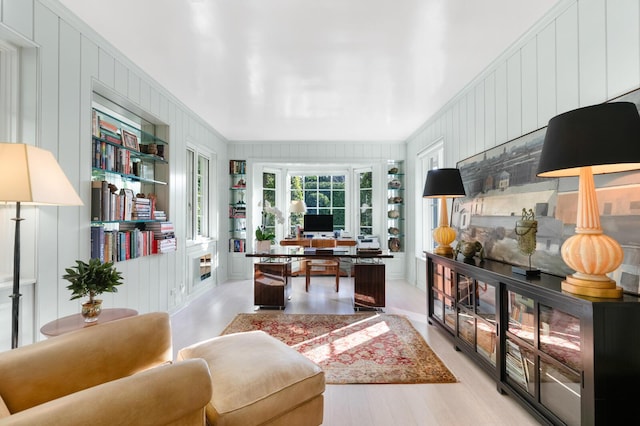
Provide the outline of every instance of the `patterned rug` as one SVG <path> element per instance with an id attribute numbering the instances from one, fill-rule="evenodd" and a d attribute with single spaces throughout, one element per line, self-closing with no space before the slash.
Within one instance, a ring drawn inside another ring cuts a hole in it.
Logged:
<path id="1" fill-rule="evenodd" d="M 238 314 L 221 334 L 227 334 L 255 330 L 262 330 L 284 342 L 321 366 L 325 372 L 326 382 L 330 384 L 435 383 L 454 383 L 456 379 L 406 318 L 397 315 L 366 313 L 348 315 L 263 313 Z"/>

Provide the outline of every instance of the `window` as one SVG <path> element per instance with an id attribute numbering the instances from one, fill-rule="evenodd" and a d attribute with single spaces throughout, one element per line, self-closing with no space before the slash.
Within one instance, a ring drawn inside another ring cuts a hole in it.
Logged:
<path id="1" fill-rule="evenodd" d="M 307 207 L 307 214 L 333 214 L 333 226 L 334 230 L 343 230 L 346 226 L 346 179 L 344 174 L 327 174 L 325 175 L 292 175 L 290 180 L 291 196 L 292 201 L 299 198 L 293 198 L 302 195 Z"/>
<path id="2" fill-rule="evenodd" d="M 423 232 L 416 234 L 416 256 L 420 257 L 424 257 L 424 251 L 432 251 L 435 247 L 432 234 L 433 230 L 438 226 L 439 220 L 438 198 L 423 198 L 423 202 L 416 205 L 419 210 L 416 215 L 418 219 L 416 224 Z M 418 197 L 422 198 L 423 189 L 428 171 L 442 167 L 444 154 L 442 139 L 418 154 L 418 160 L 416 169 L 418 174 L 416 177 L 416 191 L 420 191 Z"/>
<path id="3" fill-rule="evenodd" d="M 19 61 L 18 58 L 18 50 L 4 41 L 0 40 L 0 140 L 5 141 L 18 141 L 17 131 L 18 125 L 17 121 L 18 113 L 18 95 L 19 91 L 18 70 Z"/>
<path id="4" fill-rule="evenodd" d="M 262 222 L 261 224 L 265 232 L 270 233 L 277 234 L 276 226 L 277 218 L 274 208 L 276 207 L 276 192 L 277 188 L 276 179 L 277 177 L 275 173 L 267 172 L 263 172 L 262 193 Z"/>
<path id="5" fill-rule="evenodd" d="M 358 219 L 359 217 L 357 235 L 373 235 L 373 187 L 372 170 L 361 170 L 357 172 L 357 178 L 359 189 L 358 196 L 359 203 L 358 201 L 359 208 L 357 212 Z"/>
<path id="6" fill-rule="evenodd" d="M 212 155 L 189 146 L 187 149 L 187 162 L 186 166 L 187 176 L 187 238 L 193 240 L 211 237 L 210 198 L 211 193 L 210 188 L 216 186 L 210 182 L 210 177 L 215 175 L 212 170 L 212 159 Z"/>

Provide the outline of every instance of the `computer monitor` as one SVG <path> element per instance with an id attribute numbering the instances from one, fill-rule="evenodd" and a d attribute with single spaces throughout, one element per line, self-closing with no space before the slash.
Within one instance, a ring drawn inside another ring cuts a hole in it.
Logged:
<path id="1" fill-rule="evenodd" d="M 333 235 L 333 215 L 329 214 L 319 214 L 315 215 L 311 214 L 306 214 L 304 217 L 304 233 L 306 234 L 311 233 L 323 235 Z"/>

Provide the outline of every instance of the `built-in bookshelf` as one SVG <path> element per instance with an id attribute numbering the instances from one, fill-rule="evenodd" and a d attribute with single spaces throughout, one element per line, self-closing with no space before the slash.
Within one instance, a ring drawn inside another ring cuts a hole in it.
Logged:
<path id="1" fill-rule="evenodd" d="M 106 262 L 118 262 L 149 255 L 175 251 L 177 246 L 173 225 L 167 218 L 168 196 L 168 143 L 156 135 L 156 126 L 130 112 L 120 108 L 116 111 L 95 101 L 92 110 L 92 160 L 91 193 L 91 257 Z"/>
<path id="2" fill-rule="evenodd" d="M 246 160 L 230 160 L 229 165 L 229 188 L 230 192 L 229 205 L 229 252 L 236 253 L 242 253 L 246 252 L 246 248 L 247 230 L 246 226 L 247 222 L 247 211 L 245 198 L 246 194 Z"/>
<path id="3" fill-rule="evenodd" d="M 387 161 L 387 168 L 387 246 L 390 251 L 395 252 L 404 252 L 405 244 L 405 223 L 404 198 L 405 186 L 404 161 Z"/>

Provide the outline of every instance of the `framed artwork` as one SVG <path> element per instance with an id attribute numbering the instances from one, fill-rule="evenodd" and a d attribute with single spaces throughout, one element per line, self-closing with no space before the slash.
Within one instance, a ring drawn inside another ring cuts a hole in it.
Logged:
<path id="1" fill-rule="evenodd" d="M 136 135 L 123 129 L 122 132 L 122 142 L 125 147 L 139 152 L 139 148 L 138 139 Z"/>
<path id="2" fill-rule="evenodd" d="M 552 275 L 565 276 L 574 272 L 562 261 L 560 249 L 565 240 L 573 234 L 576 225 L 578 178 L 540 178 L 536 176 L 539 159 L 546 131 L 545 127 L 463 160 L 457 163 L 465 187 L 466 197 L 454 199 L 451 215 L 451 226 L 455 228 L 461 241 L 478 241 L 483 245 L 486 258 L 518 266 L 528 266 L 529 257 L 519 251 L 515 228 L 516 222 L 521 219 L 523 209 L 533 210 L 537 222 L 536 249 L 531 258 L 532 266 Z M 601 223 L 604 232 L 620 243 L 624 252 L 623 264 L 609 275 L 628 293 L 640 295 L 640 171 L 594 175 Z M 627 101 L 635 103 L 640 111 L 640 90 L 636 90 L 611 101 Z"/>

